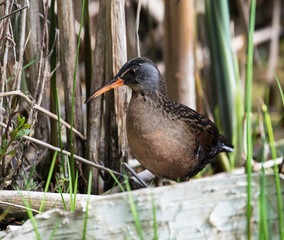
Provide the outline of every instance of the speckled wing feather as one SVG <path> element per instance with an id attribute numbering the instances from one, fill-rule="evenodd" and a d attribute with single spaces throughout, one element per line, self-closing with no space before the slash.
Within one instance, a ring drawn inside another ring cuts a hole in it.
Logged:
<path id="1" fill-rule="evenodd" d="M 178 119 L 185 122 L 185 124 L 193 135 L 195 135 L 199 143 L 204 151 L 204 158 L 208 159 L 212 159 L 215 155 L 222 151 L 222 145 L 219 146 L 219 132 L 215 124 L 206 117 L 198 113 L 192 109 L 182 104 L 170 100 L 165 96 L 161 96 L 161 104 L 164 110 L 166 110 L 170 117 L 174 119 Z"/>

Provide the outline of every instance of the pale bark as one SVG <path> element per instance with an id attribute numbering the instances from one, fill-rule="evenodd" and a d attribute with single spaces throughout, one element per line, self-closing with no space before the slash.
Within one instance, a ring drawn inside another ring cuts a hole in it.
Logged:
<path id="1" fill-rule="evenodd" d="M 91 88 L 91 92 L 100 87 L 105 83 L 111 80 L 113 76 L 117 73 L 119 69 L 127 60 L 126 53 L 126 35 L 125 24 L 124 1 L 107 1 L 101 0 L 99 3 L 99 13 L 96 38 L 96 44 L 94 57 L 93 78 Z M 125 112 L 130 94 L 126 88 L 119 88 L 105 94 L 105 99 L 106 105 L 104 121 L 105 130 L 104 134 L 105 138 L 104 165 L 116 171 L 120 171 L 120 162 L 121 158 L 125 159 L 127 156 L 127 144 L 125 128 Z M 98 162 L 99 161 L 101 133 L 102 109 L 102 97 L 99 97 L 90 103 L 88 114 L 88 129 L 87 154 L 88 159 Z M 105 189 L 109 188 L 113 184 L 113 180 L 107 173 L 105 181 Z M 93 192 L 99 192 L 94 187 Z"/>
<path id="2" fill-rule="evenodd" d="M 45 202 L 45 206 L 44 211 L 50 210 L 56 208 L 64 210 L 63 202 L 60 193 L 49 193 L 29 191 L 18 191 L 4 190 L 0 190 L 0 212 L 4 212 L 8 208 L 10 208 L 7 216 L 5 217 L 11 218 L 15 218 L 19 220 L 22 220 L 28 217 L 26 207 L 23 198 L 27 202 L 31 204 L 31 207 L 34 213 L 37 214 L 43 201 Z M 87 201 L 88 195 L 80 194 L 76 194 L 76 201 L 75 210 L 82 210 L 82 202 L 83 200 Z M 70 194 L 63 193 L 62 195 L 64 199 L 67 209 L 70 210 Z M 100 197 L 93 195 L 89 197 L 92 199 L 97 199 Z"/>
<path id="3" fill-rule="evenodd" d="M 127 43 L 127 58 L 130 59 L 131 59 L 137 56 L 136 46 L 135 31 L 135 23 L 136 19 L 134 8 L 134 1 L 127 1 L 125 9 L 126 13 L 126 25 Z"/>
<path id="4" fill-rule="evenodd" d="M 246 227 L 247 205 L 247 175 L 235 175 L 224 174 L 207 178 L 194 180 L 184 183 L 164 187 L 143 189 L 131 192 L 141 227 L 144 239 L 154 239 L 154 225 L 155 223 L 158 239 L 210 239 L 214 240 L 224 239 L 228 240 L 241 239 L 247 239 Z M 129 192 L 126 192 L 91 200 L 88 209 L 88 216 L 86 233 L 87 239 L 139 239 L 134 218 L 129 203 Z M 52 210 L 35 217 L 37 229 L 41 238 L 46 240 L 54 232 L 53 239 L 65 237 L 67 239 L 82 239 L 86 211 L 85 209 L 74 213 Z M 267 175 L 265 179 L 265 197 L 268 214 L 266 220 L 269 227 L 270 239 L 279 239 L 279 229 L 277 199 L 275 187 L 275 176 Z M 253 208 L 251 220 L 252 239 L 261 238 L 259 228 L 260 220 L 259 216 L 260 174 L 253 174 L 252 179 L 252 203 Z M 18 230 L 7 235 L 3 240 L 14 239 L 35 239 L 35 234 L 30 219 Z M 153 214 L 153 204 L 155 206 L 156 220 Z M 282 193 L 282 204 L 284 204 L 284 193 Z M 283 190 L 284 180 L 280 181 Z"/>
<path id="5" fill-rule="evenodd" d="M 279 0 L 274 0 L 273 3 L 272 22 L 271 26 L 272 30 L 271 41 L 270 40 L 269 52 L 269 56 L 267 73 L 267 80 L 271 85 L 274 80 L 274 74 L 277 62 L 278 57 L 279 41 L 280 31 L 281 7 L 281 1 Z"/>
<path id="6" fill-rule="evenodd" d="M 96 42 L 94 55 L 93 72 L 91 86 L 90 90 L 86 92 L 91 93 L 103 85 L 104 81 L 105 69 L 105 52 L 106 32 L 105 28 L 106 22 L 106 0 L 99 0 L 99 7 L 98 20 L 96 30 Z M 102 96 L 100 96 L 87 105 L 87 134 L 86 157 L 91 161 L 98 163 L 100 159 L 100 143 L 101 131 L 102 109 L 103 104 L 102 100 Z M 98 169 L 93 169 L 92 193 L 98 194 Z M 87 78 L 86 81 L 90 81 Z"/>
<path id="7" fill-rule="evenodd" d="M 30 8 L 27 9 L 26 24 L 26 29 L 31 30 L 26 32 L 26 36 L 30 35 L 28 40 L 25 52 L 27 63 L 37 59 L 39 60 L 33 64 L 29 68 L 29 78 L 27 78 L 27 83 L 29 92 L 33 98 L 36 103 L 41 105 L 42 107 L 47 108 L 46 91 L 43 91 L 45 87 L 45 82 L 49 77 L 47 73 L 49 71 L 48 60 L 48 56 L 44 53 L 46 53 L 46 47 L 49 47 L 45 37 L 48 32 L 42 34 L 43 32 L 40 23 L 41 23 L 39 7 L 40 1 L 30 1 Z M 33 109 L 29 114 L 29 118 L 28 122 L 32 124 L 31 129 L 33 129 L 35 137 L 45 142 L 49 142 L 50 138 L 49 131 L 49 118 L 44 114 L 38 113 Z M 38 159 L 34 159 L 38 163 L 42 160 L 48 157 L 48 152 L 43 148 L 39 148 L 37 154 L 38 152 Z"/>
<path id="8" fill-rule="evenodd" d="M 30 8 L 27 9 L 27 15 L 26 22 L 27 26 L 26 29 L 31 30 L 31 33 L 29 41 L 27 45 L 25 53 L 27 62 L 33 61 L 34 60 L 40 57 L 41 34 L 42 32 L 40 24 L 39 5 L 40 1 L 30 1 Z M 38 74 L 39 65 L 39 61 L 37 61 L 37 62 L 30 66 L 29 69 L 30 80 L 28 82 L 28 88 L 32 97 L 35 97 L 36 83 L 37 78 Z M 29 32 L 30 31 L 26 31 L 27 36 Z"/>
<path id="9" fill-rule="evenodd" d="M 166 66 L 165 79 L 166 81 L 168 94 L 170 98 L 189 106 L 194 109 L 196 108 L 195 89 L 194 60 L 194 0 L 186 0 L 176 1 L 166 0 L 165 3 L 165 42 L 164 49 Z"/>
<path id="10" fill-rule="evenodd" d="M 67 122 L 71 123 L 71 115 L 73 88 L 73 84 L 75 71 L 76 53 L 76 49 L 77 43 L 75 38 L 74 23 L 74 17 L 72 1 L 57 1 L 58 11 L 58 22 L 60 33 L 61 64 L 61 68 L 64 84 L 64 94 L 65 106 L 66 118 Z M 73 126 L 81 132 L 85 132 L 83 130 L 82 97 L 81 91 L 80 80 L 77 74 L 76 78 L 74 106 L 74 111 Z M 84 145 L 83 141 L 75 136 L 73 136 L 73 146 L 74 152 L 78 155 L 82 156 L 84 151 Z M 70 133 L 68 130 L 67 138 L 69 147 L 70 145 Z"/>
<path id="11" fill-rule="evenodd" d="M 120 87 L 106 94 L 106 103 L 105 126 L 105 166 L 106 166 L 116 171 L 120 171 L 121 160 L 126 160 L 127 156 L 126 117 L 127 103 L 130 97 L 129 90 L 126 88 Z M 124 10 L 125 0 L 116 0 L 114 1 L 107 1 L 106 8 L 106 29 L 109 29 L 106 33 L 106 67 L 105 82 L 109 81 L 116 74 L 127 59 L 126 37 L 125 20 L 125 12 Z M 105 178 L 105 190 L 111 188 L 113 185 L 114 181 L 109 174 L 106 180 Z"/>

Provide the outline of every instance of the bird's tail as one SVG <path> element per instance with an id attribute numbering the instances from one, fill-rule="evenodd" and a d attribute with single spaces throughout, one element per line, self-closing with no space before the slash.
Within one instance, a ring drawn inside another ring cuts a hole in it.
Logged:
<path id="1" fill-rule="evenodd" d="M 224 136 L 220 135 L 219 136 L 219 143 L 221 144 L 222 148 L 221 152 L 233 152 L 234 150 L 234 146 L 229 142 L 231 141 L 227 140 Z"/>

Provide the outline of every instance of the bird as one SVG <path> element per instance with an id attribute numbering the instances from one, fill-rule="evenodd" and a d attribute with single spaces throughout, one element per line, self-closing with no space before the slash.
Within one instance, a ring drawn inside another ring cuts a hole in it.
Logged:
<path id="1" fill-rule="evenodd" d="M 107 91 L 124 85 L 132 89 L 132 95 L 126 113 L 126 129 L 128 142 L 132 155 L 147 169 L 159 178 L 165 178 L 177 181 L 186 181 L 194 176 L 213 160 L 213 158 L 221 152 L 232 152 L 234 147 L 224 136 L 220 134 L 216 125 L 205 116 L 198 113 L 194 110 L 182 104 L 169 99 L 167 93 L 164 81 L 162 76 L 156 65 L 149 59 L 142 57 L 136 57 L 126 62 L 115 76 L 107 83 L 95 91 L 84 103 L 88 103 L 95 98 Z"/>

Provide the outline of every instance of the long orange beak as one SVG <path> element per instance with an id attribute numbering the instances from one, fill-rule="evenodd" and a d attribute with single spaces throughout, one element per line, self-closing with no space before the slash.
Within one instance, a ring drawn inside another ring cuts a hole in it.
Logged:
<path id="1" fill-rule="evenodd" d="M 107 91 L 112 90 L 110 89 L 116 88 L 120 86 L 124 85 L 124 80 L 120 79 L 122 78 L 116 77 L 114 78 L 103 86 L 95 91 L 85 102 L 85 104 L 86 104 L 92 100 L 93 99 Z"/>

